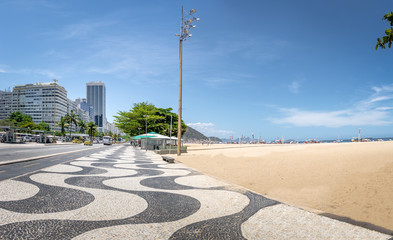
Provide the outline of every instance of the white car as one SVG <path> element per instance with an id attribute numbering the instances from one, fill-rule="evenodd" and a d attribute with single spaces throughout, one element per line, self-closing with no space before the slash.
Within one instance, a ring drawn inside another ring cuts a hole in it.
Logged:
<path id="1" fill-rule="evenodd" d="M 103 144 L 106 145 L 112 145 L 112 141 L 113 141 L 111 137 L 109 136 L 103 136 Z"/>

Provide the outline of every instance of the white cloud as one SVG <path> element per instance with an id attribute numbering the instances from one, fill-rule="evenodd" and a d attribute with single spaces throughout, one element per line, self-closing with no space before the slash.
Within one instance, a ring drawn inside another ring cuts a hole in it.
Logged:
<path id="1" fill-rule="evenodd" d="M 50 70 L 44 69 L 19 69 L 13 70 L 15 69 L 11 69 L 6 72 L 8 73 L 18 74 L 29 75 L 37 75 L 44 76 L 51 79 L 56 78 L 60 78 L 61 76 L 61 75 L 57 73 Z"/>
<path id="2" fill-rule="evenodd" d="M 276 119 L 272 119 L 273 123 L 280 124 L 286 124 L 293 125 L 299 127 L 327 127 L 334 128 L 346 126 L 357 126 L 372 125 L 370 126 L 386 125 L 392 123 L 391 121 L 387 120 L 389 116 L 387 111 L 376 110 L 360 111 L 353 110 L 329 111 L 321 112 L 309 111 L 305 111 L 297 109 L 282 109 L 281 111 L 286 115 L 282 118 Z"/>
<path id="3" fill-rule="evenodd" d="M 222 85 L 224 85 L 228 83 L 234 82 L 235 81 L 231 79 L 221 78 L 210 78 L 203 80 L 207 83 L 206 84 L 212 87 L 216 87 Z"/>
<path id="4" fill-rule="evenodd" d="M 375 92 L 370 97 L 347 109 L 332 111 L 310 111 L 293 108 L 290 109 L 281 107 L 280 112 L 284 115 L 280 118 L 270 118 L 271 121 L 276 124 L 282 124 L 291 125 L 299 127 L 325 127 L 334 128 L 346 126 L 362 126 L 366 125 L 371 126 L 381 126 L 391 124 L 393 123 L 391 119 L 392 111 L 391 102 L 386 107 L 385 105 L 387 101 L 393 99 L 391 93 L 393 90 L 393 86 L 374 87 L 371 89 Z"/>
<path id="5" fill-rule="evenodd" d="M 299 93 L 300 83 L 296 81 L 293 81 L 288 87 L 289 91 L 290 91 L 295 94 L 298 94 Z"/>
<path id="6" fill-rule="evenodd" d="M 188 123 L 187 125 L 191 127 L 204 134 L 205 136 L 209 137 L 213 136 L 223 138 L 227 138 L 235 132 L 228 130 L 224 130 L 216 129 L 216 128 L 215 124 L 211 123 L 204 123 L 198 122 L 196 123 Z"/>
<path id="7" fill-rule="evenodd" d="M 212 127 L 216 126 L 212 123 L 204 123 L 199 122 L 195 123 L 190 123 L 186 124 L 194 128 L 205 128 Z"/>
<path id="8" fill-rule="evenodd" d="M 1 64 L 0 65 L 0 73 L 4 73 L 8 72 L 9 67 L 7 65 Z"/>
<path id="9" fill-rule="evenodd" d="M 89 21 L 85 21 L 85 22 L 67 25 L 59 32 L 55 34 L 57 36 L 64 39 L 77 38 L 89 36 L 98 29 L 100 28 L 109 26 L 114 24 L 114 22 L 110 21 L 104 22 L 106 21 L 91 20 Z"/>
<path id="10" fill-rule="evenodd" d="M 176 73 L 177 62 L 178 60 L 173 53 L 177 50 L 169 48 L 164 41 L 152 41 L 148 40 L 144 41 L 138 41 L 137 39 L 133 39 L 121 37 L 103 37 L 94 42 L 91 47 L 94 53 L 85 58 L 84 65 L 89 64 L 84 68 L 89 73 L 110 74 L 120 78 L 139 79 L 146 81 L 153 81 L 154 78 L 162 75 Z"/>

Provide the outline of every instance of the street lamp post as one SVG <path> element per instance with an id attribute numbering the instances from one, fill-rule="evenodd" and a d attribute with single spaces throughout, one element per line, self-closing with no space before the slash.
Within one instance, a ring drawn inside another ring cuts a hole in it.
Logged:
<path id="1" fill-rule="evenodd" d="M 177 37 L 179 37 L 179 98 L 178 121 L 178 130 L 177 139 L 178 137 L 177 155 L 180 156 L 181 154 L 181 145 L 182 115 L 182 47 L 183 41 L 185 41 L 191 37 L 190 30 L 191 28 L 195 28 L 196 26 L 191 24 L 195 21 L 199 21 L 199 18 L 197 18 L 192 15 L 196 13 L 195 9 L 190 10 L 184 17 L 183 14 L 184 14 L 183 5 L 181 8 L 181 29 L 180 34 L 176 34 Z"/>

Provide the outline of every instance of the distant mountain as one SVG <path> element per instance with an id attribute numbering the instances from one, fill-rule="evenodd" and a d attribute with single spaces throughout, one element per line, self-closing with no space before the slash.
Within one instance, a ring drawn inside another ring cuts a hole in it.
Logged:
<path id="1" fill-rule="evenodd" d="M 223 142 L 220 138 L 216 137 L 207 137 L 209 138 L 211 142 Z"/>
<path id="2" fill-rule="evenodd" d="M 222 140 L 217 137 L 207 137 L 203 134 L 196 130 L 191 127 L 188 126 L 186 133 L 183 136 L 184 140 L 187 141 L 192 142 L 209 141 L 209 138 L 211 142 L 222 142 Z"/>
<path id="3" fill-rule="evenodd" d="M 186 131 L 184 135 L 183 136 L 184 140 L 198 141 L 207 140 L 209 139 L 204 135 L 198 131 L 194 129 L 193 128 L 188 126 Z"/>

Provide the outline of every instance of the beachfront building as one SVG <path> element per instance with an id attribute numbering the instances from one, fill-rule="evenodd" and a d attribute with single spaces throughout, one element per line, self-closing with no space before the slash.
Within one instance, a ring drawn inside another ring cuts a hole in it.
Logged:
<path id="1" fill-rule="evenodd" d="M 13 101 L 12 103 L 13 92 L 11 91 L 1 91 L 0 89 L 0 120 L 5 119 L 7 119 L 13 111 Z"/>
<path id="2" fill-rule="evenodd" d="M 121 132 L 115 125 L 115 124 L 108 122 L 107 123 L 107 132 L 111 132 L 115 134 L 120 134 Z"/>
<path id="3" fill-rule="evenodd" d="M 88 122 L 92 121 L 93 123 L 94 121 L 94 107 L 88 104 L 86 98 L 79 98 L 74 101 L 77 103 L 78 107 L 87 112 L 88 116 Z"/>
<path id="4" fill-rule="evenodd" d="M 27 84 L 23 85 L 17 85 L 13 88 L 12 99 L 12 108 L 11 112 L 18 111 L 31 116 L 34 123 L 37 124 L 41 122 L 47 123 L 51 129 L 60 130 L 56 123 L 59 122 L 61 117 L 67 113 L 68 107 L 67 91 L 61 86 L 56 81 L 48 83 Z"/>
<path id="5" fill-rule="evenodd" d="M 98 126 L 97 130 L 100 132 L 106 132 L 106 91 L 105 84 L 101 82 L 90 82 L 86 84 L 86 88 L 87 92 L 86 91 L 87 104 L 93 106 L 94 110 L 94 123 Z"/>
<path id="6" fill-rule="evenodd" d="M 0 91 L 0 120 L 9 118 L 9 117 L 12 112 L 19 111 L 24 114 L 31 116 L 34 123 L 37 124 L 41 122 L 47 123 L 52 130 L 60 131 L 60 127 L 56 124 L 61 120 L 59 119 L 72 111 L 81 119 L 86 122 L 94 121 L 94 108 L 87 103 L 87 99 L 77 99 L 73 101 L 67 98 L 67 92 L 55 79 L 53 82 L 45 83 L 40 83 L 20 85 L 16 85 L 13 89 L 13 91 Z M 73 125 L 71 131 L 78 131 L 77 127 Z"/>

